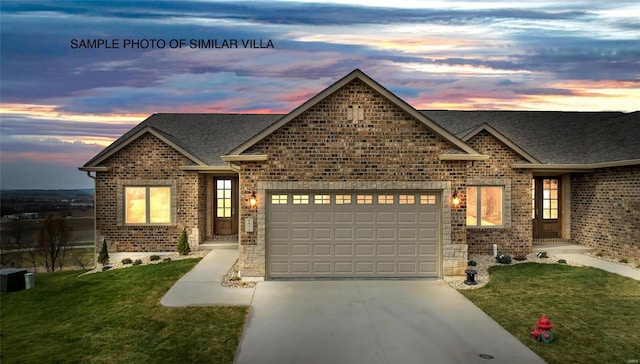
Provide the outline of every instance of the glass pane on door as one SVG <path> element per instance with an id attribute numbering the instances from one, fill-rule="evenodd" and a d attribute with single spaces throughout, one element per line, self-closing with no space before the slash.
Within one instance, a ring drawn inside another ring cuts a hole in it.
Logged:
<path id="1" fill-rule="evenodd" d="M 558 179 L 543 179 L 543 196 L 542 207 L 543 211 L 542 215 L 543 219 L 558 219 Z"/>
<path id="2" fill-rule="evenodd" d="M 231 217 L 232 207 L 231 209 L 232 193 L 231 188 L 232 184 L 230 179 L 228 180 L 217 180 L 216 186 L 217 190 L 216 197 L 217 195 L 217 200 L 216 217 Z"/>

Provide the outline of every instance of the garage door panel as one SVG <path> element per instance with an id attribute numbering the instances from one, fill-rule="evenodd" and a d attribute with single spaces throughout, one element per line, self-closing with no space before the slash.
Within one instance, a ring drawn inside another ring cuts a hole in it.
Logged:
<path id="1" fill-rule="evenodd" d="M 313 231 L 313 236 L 314 240 L 327 240 L 331 239 L 331 233 L 332 229 L 328 227 L 324 228 L 314 228 Z"/>
<path id="2" fill-rule="evenodd" d="M 293 244 L 292 247 L 291 251 L 291 255 L 294 257 L 300 257 L 298 256 L 306 257 L 311 256 L 311 250 L 309 245 L 307 244 Z"/>
<path id="3" fill-rule="evenodd" d="M 314 244 L 313 249 L 313 255 L 317 257 L 318 256 L 331 256 L 331 245 L 329 244 Z"/>
<path id="4" fill-rule="evenodd" d="M 305 193 L 311 196 L 308 204 L 293 204 L 296 193 L 278 192 L 277 195 L 286 195 L 288 204 L 272 204 L 271 198 L 267 195 L 267 275 L 274 278 L 335 277 L 438 277 L 440 273 L 440 206 L 439 199 L 427 199 L 428 204 L 423 202 L 421 193 L 392 192 L 334 193 L 312 191 Z M 320 194 L 327 197 L 317 200 L 313 197 Z M 368 198 L 357 199 L 360 194 Z"/>
<path id="5" fill-rule="evenodd" d="M 373 256 L 374 252 L 373 244 L 355 244 L 355 255 L 358 256 Z"/>
<path id="6" fill-rule="evenodd" d="M 337 256 L 353 256 L 353 253 L 354 249 L 352 244 L 336 244 L 334 248 L 334 255 Z"/>

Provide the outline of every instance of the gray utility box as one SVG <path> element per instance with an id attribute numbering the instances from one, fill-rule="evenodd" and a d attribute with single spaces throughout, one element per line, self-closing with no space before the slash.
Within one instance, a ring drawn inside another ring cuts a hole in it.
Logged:
<path id="1" fill-rule="evenodd" d="M 1 287 L 0 291 L 4 293 L 5 292 L 12 292 L 26 289 L 25 288 L 25 275 L 28 271 L 26 269 L 14 268 L 7 268 L 5 269 L 0 269 Z"/>
<path id="2" fill-rule="evenodd" d="M 34 287 L 35 286 L 35 282 L 34 273 L 27 273 L 24 275 L 25 283 L 25 287 L 26 289 L 30 289 Z"/>

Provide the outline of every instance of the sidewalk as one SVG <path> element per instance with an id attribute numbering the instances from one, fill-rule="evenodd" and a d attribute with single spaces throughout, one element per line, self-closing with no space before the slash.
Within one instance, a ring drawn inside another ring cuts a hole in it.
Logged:
<path id="1" fill-rule="evenodd" d="M 250 305 L 256 288 L 228 288 L 221 285 L 224 277 L 235 262 L 238 256 L 237 249 L 218 248 L 212 250 L 190 271 L 186 275 L 179 279 L 165 295 L 160 302 L 163 306 L 174 307 L 199 306 L 230 305 Z"/>
<path id="2" fill-rule="evenodd" d="M 576 263 L 585 266 L 595 267 L 609 272 L 614 273 L 640 281 L 640 270 L 621 264 L 607 261 L 583 254 L 556 254 L 556 257 L 564 259 L 570 262 Z"/>

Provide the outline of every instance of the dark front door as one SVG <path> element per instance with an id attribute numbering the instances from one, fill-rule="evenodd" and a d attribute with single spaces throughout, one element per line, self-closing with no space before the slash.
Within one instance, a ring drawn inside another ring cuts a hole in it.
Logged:
<path id="1" fill-rule="evenodd" d="M 561 238 L 561 219 L 562 207 L 561 198 L 560 177 L 535 177 L 532 183 L 533 217 L 533 238 Z"/>
<path id="2" fill-rule="evenodd" d="M 226 177 L 222 178 L 214 178 L 214 203 L 215 207 L 214 212 L 214 233 L 217 235 L 226 235 L 237 234 L 237 211 L 238 197 L 237 190 L 238 182 L 237 178 Z"/>

